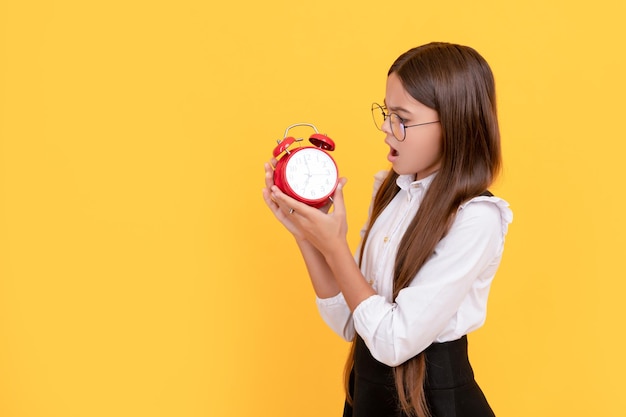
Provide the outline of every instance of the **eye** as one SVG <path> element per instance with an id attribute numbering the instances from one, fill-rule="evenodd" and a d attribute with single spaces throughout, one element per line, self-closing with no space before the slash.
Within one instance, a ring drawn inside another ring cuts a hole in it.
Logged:
<path id="1" fill-rule="evenodd" d="M 399 115 L 395 113 L 391 113 L 389 116 L 396 120 L 400 123 L 404 125 L 405 124 L 405 120 L 399 116 Z"/>

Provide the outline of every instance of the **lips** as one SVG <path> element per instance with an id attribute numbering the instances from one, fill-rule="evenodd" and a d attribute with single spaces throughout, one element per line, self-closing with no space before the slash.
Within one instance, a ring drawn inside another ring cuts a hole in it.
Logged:
<path id="1" fill-rule="evenodd" d="M 390 150 L 387 158 L 389 161 L 393 163 L 397 158 L 398 156 L 398 151 L 394 148 L 390 146 Z"/>

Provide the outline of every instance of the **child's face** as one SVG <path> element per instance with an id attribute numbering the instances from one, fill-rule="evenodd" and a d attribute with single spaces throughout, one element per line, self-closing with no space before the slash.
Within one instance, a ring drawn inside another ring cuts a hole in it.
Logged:
<path id="1" fill-rule="evenodd" d="M 421 179 L 437 171 L 441 164 L 441 157 L 442 135 L 440 123 L 435 123 L 406 128 L 404 141 L 397 140 L 392 133 L 388 118 L 383 125 L 383 130 L 386 134 L 385 143 L 391 147 L 387 158 L 392 164 L 394 170 L 398 175 L 416 174 L 416 179 Z M 387 80 L 385 103 L 388 112 L 397 114 L 403 121 L 406 126 L 435 121 L 439 121 L 439 114 L 433 109 L 428 107 L 411 97 L 404 88 L 398 76 L 392 72 Z"/>

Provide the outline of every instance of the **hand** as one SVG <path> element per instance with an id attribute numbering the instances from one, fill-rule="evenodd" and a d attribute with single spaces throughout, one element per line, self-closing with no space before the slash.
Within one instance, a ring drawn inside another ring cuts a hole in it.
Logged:
<path id="1" fill-rule="evenodd" d="M 334 210 L 329 214 L 330 203 L 321 209 L 313 208 L 286 195 L 275 185 L 270 186 L 270 199 L 275 207 L 275 214 L 279 219 L 286 218 L 290 226 L 292 233 L 298 237 L 305 239 L 315 246 L 325 256 L 334 252 L 340 246 L 347 246 L 347 224 L 345 206 L 343 196 L 343 187 L 348 180 L 342 177 L 333 196 Z"/>
<path id="2" fill-rule="evenodd" d="M 281 209 L 279 205 L 273 199 L 271 191 L 272 186 L 278 188 L 274 185 L 273 174 L 277 160 L 273 158 L 264 165 L 265 171 L 265 182 L 266 188 L 263 189 L 263 196 L 266 204 L 270 209 L 278 220 L 283 224 L 288 231 L 293 234 L 296 239 L 301 240 L 305 239 L 298 229 L 291 220 L 293 219 L 288 212 L 290 210 L 285 211 Z"/>

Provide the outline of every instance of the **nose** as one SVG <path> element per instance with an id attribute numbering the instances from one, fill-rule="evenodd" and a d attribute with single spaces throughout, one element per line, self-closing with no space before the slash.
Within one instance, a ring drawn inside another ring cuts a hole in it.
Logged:
<path id="1" fill-rule="evenodd" d="M 393 136 L 393 133 L 391 125 L 391 117 L 386 117 L 384 120 L 383 124 L 382 122 L 381 130 L 388 135 L 389 135 Z"/>

